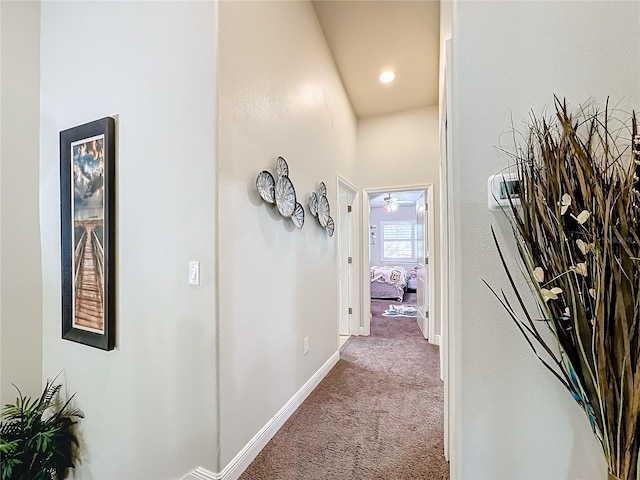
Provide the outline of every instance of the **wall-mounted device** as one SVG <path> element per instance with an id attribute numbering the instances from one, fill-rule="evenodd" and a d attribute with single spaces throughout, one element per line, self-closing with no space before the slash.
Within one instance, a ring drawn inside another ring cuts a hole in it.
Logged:
<path id="1" fill-rule="evenodd" d="M 498 211 L 504 209 L 510 209 L 511 204 L 516 205 L 520 205 L 519 193 L 520 195 L 520 180 L 517 174 L 513 173 L 501 173 L 489 177 L 488 182 L 488 208 L 493 211 Z"/>

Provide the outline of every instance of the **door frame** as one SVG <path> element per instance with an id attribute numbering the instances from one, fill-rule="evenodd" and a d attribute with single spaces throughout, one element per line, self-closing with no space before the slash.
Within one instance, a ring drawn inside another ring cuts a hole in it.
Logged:
<path id="1" fill-rule="evenodd" d="M 360 297 L 358 293 L 360 290 L 360 282 L 359 269 L 361 253 L 360 252 L 360 247 L 358 223 L 359 207 L 359 197 L 357 187 L 343 176 L 337 173 L 336 177 L 337 209 L 343 208 L 346 206 L 341 204 L 340 194 L 340 190 L 344 189 L 348 191 L 353 195 L 352 208 L 350 221 L 351 229 L 349 242 L 351 246 L 352 250 L 353 265 L 351 271 L 349 286 L 349 295 L 351 299 L 353 311 L 349 323 L 349 335 L 360 335 L 362 330 L 360 325 L 361 309 Z M 342 304 L 342 294 L 340 286 L 340 237 L 343 233 L 339 224 L 336 230 L 338 239 L 336 239 L 338 244 L 335 255 L 336 263 L 336 284 L 338 305 Z M 336 341 L 339 342 L 340 318 L 340 311 L 336 317 Z"/>
<path id="2" fill-rule="evenodd" d="M 369 195 L 374 194 L 408 191 L 425 191 L 425 196 L 430 202 L 429 206 L 428 219 L 430 226 L 427 233 L 429 245 L 435 247 L 434 228 L 435 217 L 434 219 L 433 196 L 434 187 L 433 183 L 425 183 L 421 184 L 363 189 L 362 194 L 362 204 L 367 207 L 362 209 L 362 226 L 361 233 L 362 245 L 361 249 L 362 253 L 361 272 L 361 308 L 362 314 L 361 318 L 362 330 L 362 335 L 370 335 L 371 330 L 370 279 L 370 254 L 369 231 L 370 216 Z M 430 278 L 429 295 L 429 330 L 435 329 L 435 315 L 433 314 L 434 294 L 431 290 L 434 288 L 433 276 Z M 429 275 L 435 275 L 433 268 L 434 264 L 430 260 L 429 265 Z M 434 343 L 436 338 L 430 338 L 429 342 Z M 438 252 L 430 252 L 430 254 L 436 255 Z"/>
<path id="3" fill-rule="evenodd" d="M 429 260 L 427 267 L 429 282 L 428 295 L 429 293 L 428 326 L 428 339 L 430 343 L 440 345 L 441 335 L 436 335 L 436 321 L 440 322 L 439 309 L 435 309 L 435 284 L 436 280 L 435 265 L 435 245 L 435 207 L 434 209 L 435 199 L 434 187 L 431 183 L 429 187 L 425 192 L 425 200 L 427 204 L 427 214 L 425 218 L 428 223 L 425 233 L 427 235 L 429 248 Z"/>
<path id="4" fill-rule="evenodd" d="M 441 377 L 444 383 L 444 456 L 450 463 L 451 479 L 457 475 L 457 452 L 458 438 L 456 434 L 457 414 L 456 410 L 458 381 L 456 374 L 456 353 L 457 333 L 453 319 L 455 314 L 455 295 L 448 285 L 455 285 L 457 281 L 456 273 L 453 269 L 452 255 L 456 250 L 455 235 L 451 234 L 455 221 L 453 208 L 454 202 L 454 187 L 452 178 L 453 136 L 451 127 L 452 115 L 451 40 L 450 38 L 445 40 L 444 50 L 445 56 L 442 69 L 442 87 L 440 101 L 440 116 L 439 120 L 440 134 L 440 269 L 441 290 L 440 295 L 442 345 L 440 350 L 441 366 Z"/>

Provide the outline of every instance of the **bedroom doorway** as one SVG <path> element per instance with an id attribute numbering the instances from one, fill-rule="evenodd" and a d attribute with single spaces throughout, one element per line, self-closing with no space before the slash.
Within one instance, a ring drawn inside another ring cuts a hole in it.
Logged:
<path id="1" fill-rule="evenodd" d="M 358 288 L 358 273 L 359 259 L 357 253 L 357 243 L 355 239 L 357 234 L 357 189 L 349 182 L 338 174 L 337 181 L 338 200 L 337 215 L 338 277 L 338 349 L 342 346 L 351 335 L 360 335 L 359 325 L 360 311 L 359 299 L 357 294 Z"/>
<path id="2" fill-rule="evenodd" d="M 434 252 L 433 184 L 402 187 L 390 187 L 383 189 L 370 189 L 364 191 L 364 201 L 367 205 L 363 217 L 363 230 L 366 234 L 363 244 L 364 262 L 361 279 L 363 283 L 363 328 L 365 336 L 370 334 L 371 312 L 372 300 L 385 299 L 396 304 L 401 303 L 403 309 L 412 309 L 423 336 L 431 343 L 438 343 L 439 339 L 436 329 L 435 315 L 433 306 L 435 297 L 434 284 L 435 275 L 433 258 Z"/>

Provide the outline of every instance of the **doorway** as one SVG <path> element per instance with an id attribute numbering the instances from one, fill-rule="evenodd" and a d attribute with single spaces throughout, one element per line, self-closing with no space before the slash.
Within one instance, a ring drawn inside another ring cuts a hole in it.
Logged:
<path id="1" fill-rule="evenodd" d="M 362 297 L 363 313 L 362 317 L 364 334 L 369 336 L 371 321 L 371 298 L 390 298 L 400 302 L 406 299 L 416 306 L 416 320 L 425 339 L 432 343 L 439 343 L 439 335 L 436 335 L 436 316 L 433 309 L 435 294 L 434 285 L 435 279 L 434 262 L 429 258 L 433 253 L 434 239 L 433 184 L 425 184 L 413 186 L 363 190 L 364 202 L 368 208 L 363 210 L 363 240 Z M 371 271 L 376 279 L 391 267 L 400 273 L 400 280 L 394 285 L 383 285 L 371 279 Z"/>
<path id="2" fill-rule="evenodd" d="M 337 250 L 338 264 L 338 349 L 342 346 L 350 336 L 360 334 L 360 309 L 358 293 L 358 280 L 357 269 L 359 265 L 359 255 L 357 255 L 357 244 L 356 240 L 357 232 L 357 189 L 343 177 L 338 174 L 337 179 L 338 202 L 337 227 L 338 246 Z"/>

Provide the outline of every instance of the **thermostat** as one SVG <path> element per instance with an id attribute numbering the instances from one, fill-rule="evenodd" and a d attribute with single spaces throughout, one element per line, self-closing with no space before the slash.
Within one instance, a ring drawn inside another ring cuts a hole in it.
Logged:
<path id="1" fill-rule="evenodd" d="M 497 211 L 508 208 L 512 205 L 519 205 L 520 201 L 519 197 L 521 184 L 518 175 L 514 173 L 503 173 L 490 176 L 488 180 L 488 208 L 493 211 Z"/>

